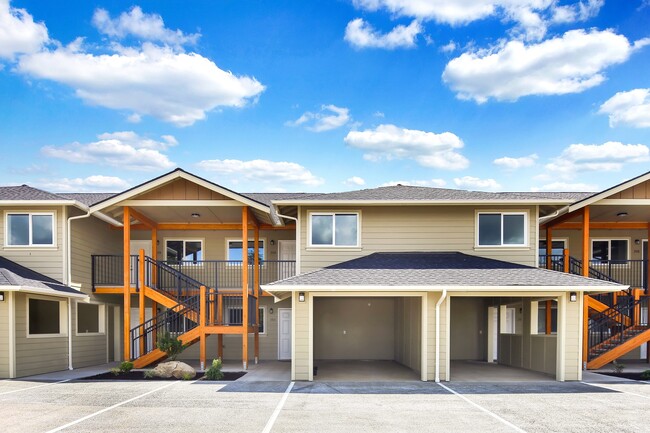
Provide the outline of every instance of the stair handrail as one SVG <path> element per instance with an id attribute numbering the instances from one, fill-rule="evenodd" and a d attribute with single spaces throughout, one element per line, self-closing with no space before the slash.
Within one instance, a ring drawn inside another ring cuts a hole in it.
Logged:
<path id="1" fill-rule="evenodd" d="M 162 261 L 155 260 L 149 256 L 145 256 L 145 280 L 147 286 L 165 293 L 174 297 L 176 301 L 182 302 L 183 298 L 183 283 L 185 283 L 185 287 L 190 288 L 198 293 L 200 287 L 206 285 L 183 273 Z M 161 285 L 163 279 L 160 270 L 172 276 L 177 285 L 171 289 L 176 289 L 176 293 Z M 154 282 L 153 272 L 156 272 L 156 277 Z"/>

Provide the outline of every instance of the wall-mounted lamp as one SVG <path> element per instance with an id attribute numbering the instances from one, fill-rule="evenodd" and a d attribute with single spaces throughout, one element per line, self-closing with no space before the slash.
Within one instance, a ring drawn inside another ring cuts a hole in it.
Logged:
<path id="1" fill-rule="evenodd" d="M 569 298 L 570 302 L 577 302 L 577 293 L 575 292 L 570 292 Z"/>
<path id="2" fill-rule="evenodd" d="M 618 214 L 617 212 L 617 217 L 621 218 L 629 216 L 627 212 L 619 212 Z"/>
<path id="3" fill-rule="evenodd" d="M 298 295 L 299 302 L 304 302 L 305 300 L 305 293 L 303 292 L 299 292 L 299 297 Z"/>
<path id="4" fill-rule="evenodd" d="M 5 297 L 4 292 L 0 292 L 0 302 L 3 302 Z"/>
<path id="5" fill-rule="evenodd" d="M 271 240 L 270 243 L 270 245 L 274 246 L 275 244 L 275 240 Z"/>
<path id="6" fill-rule="evenodd" d="M 193 218 L 199 218 L 200 216 L 200 214 L 198 213 L 192 213 L 191 216 Z"/>
<path id="7" fill-rule="evenodd" d="M 640 245 L 641 242 L 640 239 L 635 239 L 634 241 L 635 245 Z"/>
<path id="8" fill-rule="evenodd" d="M 273 309 L 271 306 L 269 309 L 269 314 L 272 315 L 274 310 Z"/>

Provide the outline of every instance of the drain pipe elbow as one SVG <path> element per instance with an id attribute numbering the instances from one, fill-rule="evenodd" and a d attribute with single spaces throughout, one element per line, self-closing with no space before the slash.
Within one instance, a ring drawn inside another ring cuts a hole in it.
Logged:
<path id="1" fill-rule="evenodd" d="M 436 316 L 435 320 L 436 324 L 435 354 L 435 382 L 438 383 L 440 382 L 440 308 L 441 304 L 445 301 L 447 294 L 447 289 L 443 289 L 442 294 L 440 298 L 437 302 L 435 306 L 435 312 Z"/>

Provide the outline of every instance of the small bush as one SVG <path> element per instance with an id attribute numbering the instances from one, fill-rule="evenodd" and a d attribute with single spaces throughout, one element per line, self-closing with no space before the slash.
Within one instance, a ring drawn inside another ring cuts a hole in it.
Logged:
<path id="1" fill-rule="evenodd" d="M 221 370 L 222 366 L 222 362 L 220 358 L 212 360 L 212 364 L 205 372 L 204 377 L 208 380 L 220 380 L 225 376 Z"/>
<path id="2" fill-rule="evenodd" d="M 650 370 L 646 370 L 641 373 L 640 377 L 645 380 L 650 380 Z"/>
<path id="3" fill-rule="evenodd" d="M 147 379 L 151 379 L 155 377 L 156 377 L 153 371 L 154 370 L 146 370 L 144 373 L 144 378 Z"/>
<path id="4" fill-rule="evenodd" d="M 121 374 L 122 372 L 120 368 L 114 367 L 116 368 L 111 368 L 110 371 L 113 375 L 117 376 Z"/>
<path id="5" fill-rule="evenodd" d="M 119 369 L 121 373 L 126 373 L 130 371 L 134 368 L 134 364 L 133 363 L 128 361 L 125 361 L 120 364 Z"/>
<path id="6" fill-rule="evenodd" d="M 625 365 L 620 363 L 615 360 L 612 363 L 613 372 L 617 374 L 618 374 L 622 373 L 625 367 Z"/>
<path id="7" fill-rule="evenodd" d="M 181 341 L 177 337 L 171 336 L 169 332 L 167 332 L 158 338 L 157 344 L 157 348 L 162 351 L 165 352 L 169 360 L 174 361 L 179 354 L 183 351 L 185 347 Z"/>
<path id="8" fill-rule="evenodd" d="M 184 372 L 186 373 L 183 373 L 181 379 L 186 381 L 188 380 L 192 380 L 195 376 L 196 375 L 188 372 Z"/>

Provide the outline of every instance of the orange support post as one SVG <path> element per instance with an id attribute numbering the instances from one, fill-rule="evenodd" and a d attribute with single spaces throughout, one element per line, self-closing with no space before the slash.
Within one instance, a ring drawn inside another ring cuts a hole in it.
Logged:
<path id="1" fill-rule="evenodd" d="M 548 269 L 552 269 L 552 261 L 550 256 L 552 255 L 552 228 L 547 226 L 546 229 L 546 268 Z"/>
<path id="2" fill-rule="evenodd" d="M 144 324 L 145 320 L 145 294 L 144 296 L 145 288 L 145 264 L 144 259 L 145 255 L 144 249 L 140 249 L 139 252 L 138 268 L 139 296 L 139 323 L 140 325 Z M 145 349 L 145 342 L 144 338 L 140 338 L 140 356 L 144 355 Z"/>
<path id="3" fill-rule="evenodd" d="M 223 325 L 223 295 L 218 293 L 217 298 L 217 325 Z M 218 334 L 218 348 L 217 346 L 218 354 L 218 358 L 223 359 L 223 334 Z"/>
<path id="4" fill-rule="evenodd" d="M 151 302 L 152 318 L 154 327 L 152 330 L 152 341 L 153 347 L 156 347 L 157 339 L 157 331 L 155 327 L 156 323 L 157 325 L 156 317 L 158 313 L 157 310 L 157 302 L 153 301 Z"/>
<path id="5" fill-rule="evenodd" d="M 248 365 L 248 326 L 249 322 L 248 305 L 249 305 L 248 298 L 249 289 L 248 278 L 249 266 L 248 255 L 248 209 L 245 205 L 242 209 L 242 323 L 242 359 L 243 369 L 246 370 Z"/>
<path id="6" fill-rule="evenodd" d="M 201 370 L 205 370 L 206 358 L 206 336 L 205 332 L 206 320 L 206 287 L 201 285 L 200 290 L 199 320 L 200 332 L 200 366 Z"/>
<path id="7" fill-rule="evenodd" d="M 589 277 L 590 255 L 590 247 L 589 243 L 590 235 L 590 210 L 589 206 L 583 207 L 582 241 L 582 254 L 583 276 Z"/>
<path id="8" fill-rule="evenodd" d="M 157 236 L 157 228 L 153 227 L 151 230 L 152 251 L 151 254 L 152 254 L 151 258 L 155 261 L 157 260 L 157 243 L 158 239 Z M 157 284 L 157 273 L 153 271 L 151 277 L 153 284 Z"/>
<path id="9" fill-rule="evenodd" d="M 214 288 L 210 288 L 209 292 L 209 296 L 208 300 L 209 306 L 207 321 L 210 325 L 214 325 L 215 323 L 215 300 L 216 302 L 215 290 Z"/>
<path id="10" fill-rule="evenodd" d="M 564 271 L 565 273 L 569 273 L 570 271 L 570 256 L 568 248 L 563 250 L 563 254 L 564 262 L 563 260 L 564 266 Z"/>
<path id="11" fill-rule="evenodd" d="M 124 207 L 123 222 L 123 263 L 124 293 L 123 306 L 124 310 L 123 314 L 124 322 L 123 339 L 124 345 L 123 358 L 127 361 L 131 359 L 130 346 L 130 322 L 131 298 L 130 289 L 131 283 L 130 279 L 131 275 L 130 246 L 130 236 L 131 232 L 130 227 L 130 207 Z"/>
<path id="12" fill-rule="evenodd" d="M 545 320 L 546 325 L 545 329 L 545 333 L 549 336 L 552 332 L 552 318 L 551 311 L 552 303 L 551 299 L 546 301 Z"/>

